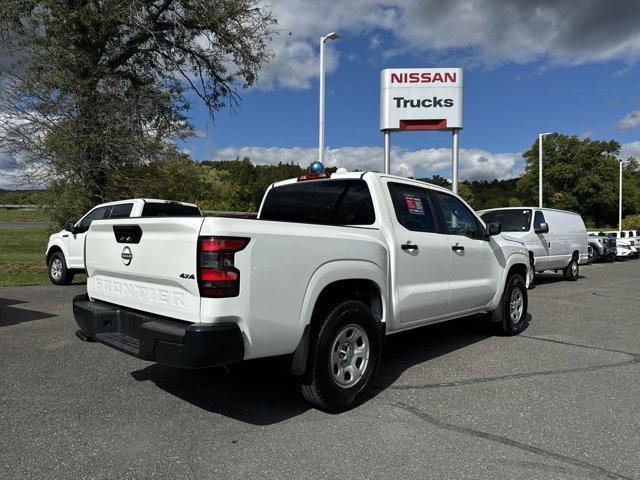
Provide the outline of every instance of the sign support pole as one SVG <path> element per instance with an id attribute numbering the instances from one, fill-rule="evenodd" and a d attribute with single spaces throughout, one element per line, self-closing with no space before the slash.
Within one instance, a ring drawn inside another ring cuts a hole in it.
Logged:
<path id="1" fill-rule="evenodd" d="M 459 152 L 459 129 L 453 129 L 452 132 L 452 190 L 454 194 L 458 194 L 458 174 Z"/>
<path id="2" fill-rule="evenodd" d="M 384 172 L 386 174 L 390 174 L 390 130 L 384 130 Z"/>

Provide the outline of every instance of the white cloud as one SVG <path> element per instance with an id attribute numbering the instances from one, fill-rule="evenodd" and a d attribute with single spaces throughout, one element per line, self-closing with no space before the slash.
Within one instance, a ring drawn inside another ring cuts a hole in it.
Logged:
<path id="1" fill-rule="evenodd" d="M 636 159 L 640 159 L 640 141 L 635 141 L 629 143 L 623 144 L 621 150 L 620 157 L 626 160 L 627 158 L 632 156 L 636 158 Z"/>
<path id="2" fill-rule="evenodd" d="M 620 59 L 634 64 L 640 57 L 640 30 L 636 21 L 640 16 L 640 2 L 618 2 L 614 9 L 607 0 L 598 0 L 576 4 L 575 0 L 505 2 L 500 0 L 487 0 L 482 2 L 426 0 L 266 0 L 278 21 L 279 34 L 271 45 L 277 57 L 265 70 L 258 88 L 269 89 L 279 88 L 308 89 L 318 74 L 318 45 L 320 36 L 334 30 L 343 34 L 344 39 L 328 43 L 327 72 L 332 73 L 338 66 L 337 52 L 341 42 L 349 42 L 350 35 L 369 34 L 371 45 L 381 56 L 380 63 L 389 61 L 390 52 L 429 55 L 429 63 L 451 63 L 463 66 L 494 66 L 505 62 L 527 63 L 541 60 L 547 65 L 575 65 Z M 384 32 L 391 38 L 383 39 L 380 32 Z"/>
<path id="3" fill-rule="evenodd" d="M 460 163 L 459 170 L 460 178 L 464 180 L 485 180 L 513 178 L 522 174 L 523 164 L 520 153 L 493 153 L 478 149 L 464 149 L 460 149 Z M 392 148 L 391 157 L 392 173 L 403 176 L 422 177 L 438 174 L 450 178 L 451 160 L 451 149 L 438 148 L 415 150 L 397 148 Z M 304 168 L 317 159 L 317 149 L 294 147 L 290 148 L 270 147 L 231 147 L 217 150 L 211 158 L 215 160 L 229 160 L 239 157 L 247 157 L 255 164 L 296 163 Z M 383 167 L 383 151 L 382 147 L 361 146 L 327 149 L 325 156 L 325 165 L 330 166 L 344 167 L 350 170 L 371 171 L 381 171 Z"/>
<path id="4" fill-rule="evenodd" d="M 623 130 L 634 128 L 640 126 L 640 108 L 632 111 L 627 114 L 617 123 L 617 127 Z"/>
<path id="5" fill-rule="evenodd" d="M 310 88 L 312 80 L 319 77 L 319 42 L 321 36 L 333 31 L 344 34 L 348 33 L 357 34 L 369 32 L 376 28 L 391 28 L 397 16 L 396 9 L 382 2 L 371 0 L 332 1 L 327 0 L 270 0 L 268 5 L 278 21 L 277 29 L 280 35 L 275 35 L 270 46 L 276 55 L 275 59 L 266 67 L 259 81 L 258 87 L 265 90 L 280 88 L 297 90 Z M 339 54 L 334 41 L 326 41 L 325 62 L 326 73 L 330 74 L 337 69 Z"/>

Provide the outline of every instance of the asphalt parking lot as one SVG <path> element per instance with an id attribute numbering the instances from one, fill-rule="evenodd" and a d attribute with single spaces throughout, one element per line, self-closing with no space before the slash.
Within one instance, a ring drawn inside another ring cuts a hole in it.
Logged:
<path id="1" fill-rule="evenodd" d="M 330 415 L 308 407 L 297 393 L 282 361 L 271 360 L 248 363 L 228 374 L 223 368 L 189 372 L 141 361 L 95 343 L 81 343 L 75 336 L 70 300 L 85 287 L 0 287 L 0 462 L 3 478 L 190 478 L 331 479 L 338 478 L 531 479 L 640 478 L 640 260 L 582 267 L 580 281 L 564 282 L 559 275 L 544 275 L 530 294 L 531 325 L 523 335 L 509 338 L 493 336 L 487 325 L 472 317 L 390 337 L 383 369 L 373 396 L 363 405 L 340 415 Z"/>

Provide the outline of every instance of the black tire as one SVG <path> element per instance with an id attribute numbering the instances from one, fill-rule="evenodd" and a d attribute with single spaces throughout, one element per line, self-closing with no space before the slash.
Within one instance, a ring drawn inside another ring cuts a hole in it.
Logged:
<path id="1" fill-rule="evenodd" d="M 579 275 L 579 264 L 577 258 L 573 256 L 569 264 L 563 271 L 563 276 L 565 280 L 576 281 Z"/>
<path id="2" fill-rule="evenodd" d="M 516 335 L 524 331 L 529 326 L 528 311 L 528 296 L 524 278 L 519 274 L 514 273 L 508 278 L 499 307 L 491 313 L 491 320 L 495 323 L 498 334 L 510 336 Z M 517 294 L 513 295 L 515 291 L 518 291 L 521 299 L 521 310 L 517 318 L 512 319 L 511 302 L 519 300 Z"/>
<path id="3" fill-rule="evenodd" d="M 592 249 L 591 263 L 596 263 L 599 261 L 600 257 L 598 250 L 595 248 Z"/>
<path id="4" fill-rule="evenodd" d="M 64 256 L 61 252 L 56 252 L 51 255 L 48 264 L 48 272 L 50 280 L 54 285 L 67 285 L 71 283 L 75 274 L 67 268 L 66 262 Z"/>
<path id="5" fill-rule="evenodd" d="M 344 411 L 356 405 L 363 400 L 371 387 L 379 369 L 382 351 L 382 334 L 378 322 L 370 310 L 364 303 L 357 301 L 346 301 L 333 308 L 316 328 L 310 340 L 310 354 L 308 366 L 308 374 L 300 385 L 302 394 L 306 400 L 322 410 L 333 413 Z M 352 343 L 347 341 L 344 345 L 351 344 L 355 346 L 362 340 L 361 348 L 368 339 L 368 357 L 366 361 L 352 351 L 349 356 L 349 347 L 343 348 L 339 343 L 342 334 L 346 335 L 346 339 L 354 338 Z M 341 366 L 338 362 L 331 366 L 334 356 L 341 355 L 344 350 L 346 352 L 339 362 L 346 362 Z M 356 380 L 349 371 L 357 372 L 360 376 Z M 348 335 L 350 326 L 352 333 L 352 338 Z M 343 386 L 339 385 L 338 381 L 346 382 Z M 349 386 L 350 380 L 354 384 Z"/>

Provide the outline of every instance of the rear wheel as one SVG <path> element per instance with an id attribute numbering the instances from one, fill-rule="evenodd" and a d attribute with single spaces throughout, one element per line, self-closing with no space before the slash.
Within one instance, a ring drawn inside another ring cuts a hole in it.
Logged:
<path id="1" fill-rule="evenodd" d="M 520 333 L 528 327 L 528 296 L 524 278 L 519 274 L 514 273 L 508 278 L 504 293 L 499 307 L 492 314 L 491 320 L 495 322 L 499 333 L 503 335 L 515 335 Z"/>
<path id="2" fill-rule="evenodd" d="M 576 257 L 574 256 L 571 260 L 569 264 L 563 271 L 564 279 L 574 281 L 578 279 L 579 271 L 579 265 Z"/>
<path id="3" fill-rule="evenodd" d="M 597 263 L 599 260 L 599 253 L 597 249 L 596 248 L 592 248 L 591 263 Z"/>
<path id="4" fill-rule="evenodd" d="M 374 380 L 380 365 L 382 345 L 381 332 L 377 321 L 371 311 L 364 303 L 357 301 L 347 301 L 336 306 L 325 317 L 311 340 L 311 351 L 309 361 L 309 374 L 301 385 L 301 391 L 306 400 L 323 410 L 331 412 L 343 411 L 355 405 L 364 399 Z"/>
<path id="5" fill-rule="evenodd" d="M 64 255 L 60 252 L 54 252 L 49 259 L 48 270 L 49 278 L 54 285 L 67 285 L 72 282 L 74 275 L 67 267 Z"/>

